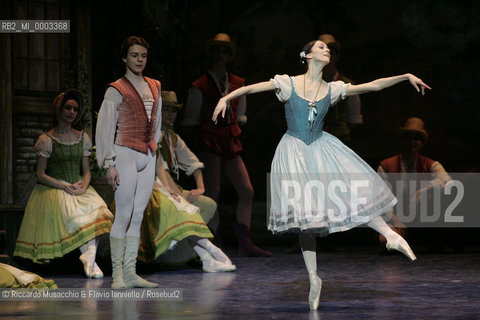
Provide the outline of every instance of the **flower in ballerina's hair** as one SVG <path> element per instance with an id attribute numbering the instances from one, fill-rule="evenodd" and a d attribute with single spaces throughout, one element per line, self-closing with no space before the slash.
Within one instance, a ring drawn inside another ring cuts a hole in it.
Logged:
<path id="1" fill-rule="evenodd" d="M 305 51 L 301 51 L 299 55 L 302 63 L 305 63 L 306 59 L 306 55 Z"/>

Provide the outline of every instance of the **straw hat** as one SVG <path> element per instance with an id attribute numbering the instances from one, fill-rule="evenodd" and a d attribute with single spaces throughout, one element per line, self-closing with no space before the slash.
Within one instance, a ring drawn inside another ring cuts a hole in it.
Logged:
<path id="1" fill-rule="evenodd" d="M 74 123 L 75 124 L 81 119 L 82 111 L 83 113 L 84 101 L 83 96 L 81 92 L 79 90 L 71 88 L 60 94 L 54 99 L 53 104 L 54 110 L 58 120 L 61 110 L 66 101 L 70 100 L 74 100 L 78 103 L 79 109 L 76 117 Z"/>
<path id="2" fill-rule="evenodd" d="M 182 104 L 179 104 L 177 98 L 176 93 L 173 91 L 163 91 L 161 92 L 162 100 L 162 106 L 168 106 L 180 108 L 182 107 Z"/>
<path id="3" fill-rule="evenodd" d="M 236 49 L 236 45 L 235 44 L 231 39 L 229 35 L 225 33 L 219 33 L 215 35 L 213 39 L 208 40 L 207 47 L 207 52 L 209 52 L 212 47 L 216 45 L 220 45 L 229 48 L 231 52 L 231 56 L 234 57 Z"/>
<path id="4" fill-rule="evenodd" d="M 417 117 L 408 118 L 403 127 L 401 127 L 399 131 L 401 136 L 402 135 L 406 133 L 414 133 L 419 134 L 423 137 L 422 138 L 423 143 L 426 143 L 428 139 L 428 134 L 425 128 L 423 120 Z"/>

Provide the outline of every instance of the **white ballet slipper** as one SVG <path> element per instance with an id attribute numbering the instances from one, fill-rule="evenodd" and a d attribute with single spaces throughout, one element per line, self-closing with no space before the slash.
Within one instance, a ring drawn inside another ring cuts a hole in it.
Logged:
<path id="1" fill-rule="evenodd" d="M 392 240 L 387 242 L 386 246 L 387 250 L 391 251 L 392 250 L 396 250 L 402 253 L 412 261 L 416 260 L 417 258 L 404 238 L 398 235 Z"/>
<path id="2" fill-rule="evenodd" d="M 95 261 L 92 272 L 92 277 L 96 279 L 101 279 L 105 276 L 104 275 L 102 271 L 99 267 Z"/>
<path id="3" fill-rule="evenodd" d="M 204 268 L 202 268 L 204 272 L 232 272 L 236 270 L 236 266 L 230 263 L 231 264 L 224 263 L 214 259 L 212 256 L 206 256 L 202 259 L 203 267 Z"/>
<path id="4" fill-rule="evenodd" d="M 84 266 L 84 272 L 87 278 L 92 278 L 93 276 L 93 268 L 95 263 L 96 249 L 94 246 L 89 246 L 87 250 L 87 251 L 80 255 L 79 259 L 80 259 Z"/>
<path id="5" fill-rule="evenodd" d="M 228 265 L 233 265 L 233 264 L 227 255 L 219 248 L 209 241 L 208 240 L 206 241 L 202 241 L 201 245 L 205 248 L 204 249 L 208 251 L 211 256 L 215 258 L 217 256 L 216 260 Z"/>
<path id="6" fill-rule="evenodd" d="M 320 277 L 316 274 L 312 275 L 309 275 L 310 282 L 309 301 L 310 309 L 313 310 L 317 310 L 319 306 L 320 301 L 320 297 L 322 285 L 322 281 Z"/>

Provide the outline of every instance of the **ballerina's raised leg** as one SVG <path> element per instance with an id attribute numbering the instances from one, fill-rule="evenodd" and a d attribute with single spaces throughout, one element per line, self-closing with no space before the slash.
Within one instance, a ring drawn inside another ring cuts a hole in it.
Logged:
<path id="1" fill-rule="evenodd" d="M 387 241 L 386 246 L 387 250 L 396 250 L 402 253 L 412 261 L 416 260 L 416 257 L 412 250 L 404 238 L 397 233 L 392 230 L 384 220 L 383 218 L 379 216 L 372 220 L 367 225 L 385 237 Z"/>

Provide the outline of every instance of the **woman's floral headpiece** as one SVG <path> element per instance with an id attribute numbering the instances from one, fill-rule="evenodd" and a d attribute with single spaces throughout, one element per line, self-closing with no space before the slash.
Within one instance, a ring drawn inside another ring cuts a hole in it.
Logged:
<path id="1" fill-rule="evenodd" d="M 305 51 L 301 51 L 299 55 L 301 59 L 301 62 L 304 63 L 305 63 L 306 59 L 306 55 Z"/>

